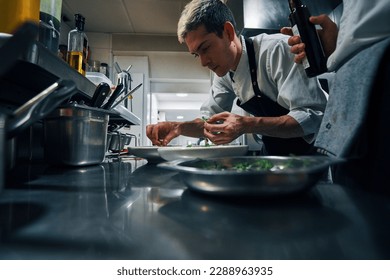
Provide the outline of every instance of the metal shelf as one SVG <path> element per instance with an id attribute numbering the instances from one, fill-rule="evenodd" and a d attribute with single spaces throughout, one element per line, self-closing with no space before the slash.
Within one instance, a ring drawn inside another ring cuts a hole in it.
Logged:
<path id="1" fill-rule="evenodd" d="M 8 70 L 6 74 L 0 77 L 0 103 L 16 107 L 23 104 L 59 79 L 68 79 L 74 81 L 78 92 L 71 99 L 75 101 L 90 101 L 96 88 L 95 84 L 72 68 L 63 60 L 44 47 L 40 42 L 34 42 L 26 53 L 17 61 L 12 68 Z M 112 118 L 112 122 L 125 120 L 129 125 L 140 125 L 140 119 L 127 109 L 123 107 L 118 111 L 116 111 L 117 117 L 113 114 Z"/>

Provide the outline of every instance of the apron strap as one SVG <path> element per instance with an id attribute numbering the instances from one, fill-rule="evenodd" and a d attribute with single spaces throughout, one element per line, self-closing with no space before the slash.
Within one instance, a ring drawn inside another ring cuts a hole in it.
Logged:
<path id="1" fill-rule="evenodd" d="M 283 115 L 288 114 L 288 110 L 269 98 L 260 91 L 257 78 L 257 67 L 254 47 L 252 39 L 245 37 L 245 44 L 246 44 L 251 80 L 252 85 L 255 96 L 251 99 L 243 104 L 240 103 L 242 102 L 238 99 L 236 104 L 245 110 L 255 116 L 259 116 L 274 117 Z"/>
<path id="2" fill-rule="evenodd" d="M 245 38 L 245 42 L 247 50 L 252 85 L 255 95 L 254 97 L 242 104 L 238 98 L 237 105 L 245 110 L 255 116 L 276 117 L 288 114 L 288 110 L 272 100 L 260 91 L 257 80 L 257 69 L 256 60 L 253 42 L 250 38 Z M 296 155 L 308 154 L 312 152 L 312 145 L 308 143 L 301 138 L 287 138 L 289 139 L 266 136 L 262 136 L 262 140 L 264 144 L 263 154 L 280 155 L 298 154 Z"/>
<path id="3" fill-rule="evenodd" d="M 262 97 L 262 94 L 258 86 L 257 79 L 257 68 L 255 54 L 253 45 L 253 41 L 249 38 L 245 37 L 245 42 L 247 50 L 248 59 L 249 63 L 252 85 L 254 92 L 257 97 Z"/>

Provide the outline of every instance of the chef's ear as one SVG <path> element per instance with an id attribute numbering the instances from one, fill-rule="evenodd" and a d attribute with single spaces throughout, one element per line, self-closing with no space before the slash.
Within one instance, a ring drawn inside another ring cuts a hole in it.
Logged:
<path id="1" fill-rule="evenodd" d="M 233 24 L 231 22 L 227 21 L 228 22 L 225 22 L 224 26 L 224 30 L 226 33 L 230 41 L 233 41 L 235 34 L 235 30 Z"/>

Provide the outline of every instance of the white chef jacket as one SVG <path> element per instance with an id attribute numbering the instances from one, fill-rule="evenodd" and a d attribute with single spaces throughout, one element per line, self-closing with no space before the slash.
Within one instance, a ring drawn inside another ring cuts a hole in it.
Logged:
<path id="1" fill-rule="evenodd" d="M 377 42 L 390 37 L 390 0 L 343 0 L 343 12 L 340 21 L 340 26 L 335 51 L 328 57 L 327 66 L 329 71 L 334 71 L 339 68 L 355 54 L 359 51 Z"/>
<path id="2" fill-rule="evenodd" d="M 288 115 L 294 118 L 300 125 L 304 132 L 304 138 L 308 143 L 312 143 L 315 139 L 322 119 L 328 97 L 325 91 L 323 91 L 317 78 L 308 78 L 302 65 L 294 63 L 294 58 L 290 51 L 290 47 L 287 43 L 288 36 L 280 34 L 266 35 L 268 34 L 260 34 L 252 38 L 254 43 L 255 55 L 257 62 L 257 78 L 260 91 L 265 95 L 283 107 L 289 110 Z M 210 97 L 202 105 L 201 110 L 209 111 L 213 114 L 219 113 L 225 111 L 231 111 L 233 103 L 237 96 L 243 104 L 254 96 L 254 93 L 251 81 L 248 58 L 244 38 L 240 36 L 243 48 L 240 60 L 236 70 L 222 77 L 215 76 L 210 92 Z"/>

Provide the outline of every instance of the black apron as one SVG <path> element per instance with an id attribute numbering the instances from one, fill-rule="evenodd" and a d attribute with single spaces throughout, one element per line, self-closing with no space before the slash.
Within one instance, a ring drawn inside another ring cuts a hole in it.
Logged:
<path id="1" fill-rule="evenodd" d="M 238 98 L 237 105 L 249 113 L 257 117 L 276 117 L 288 114 L 289 110 L 281 106 L 266 96 L 262 94 L 258 86 L 257 79 L 257 69 L 254 49 L 252 40 L 248 38 L 245 38 L 245 43 L 246 45 L 249 63 L 252 83 L 255 96 L 243 104 Z M 309 144 L 302 138 L 281 138 L 266 136 L 262 136 L 265 151 L 262 151 L 263 154 L 270 155 L 278 155 L 282 156 L 291 155 L 305 155 L 313 153 L 313 144 Z"/>

